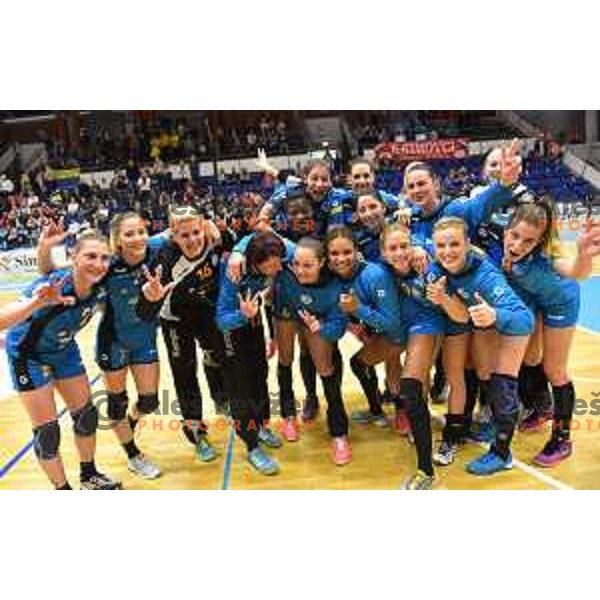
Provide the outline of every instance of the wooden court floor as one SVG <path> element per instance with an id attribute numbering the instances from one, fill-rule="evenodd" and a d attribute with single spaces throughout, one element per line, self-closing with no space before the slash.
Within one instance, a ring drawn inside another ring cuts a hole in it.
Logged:
<path id="1" fill-rule="evenodd" d="M 247 463 L 242 444 L 236 440 L 225 419 L 215 416 L 211 400 L 205 400 L 205 417 L 211 420 L 210 436 L 219 453 L 218 459 L 208 465 L 196 461 L 191 447 L 178 430 L 178 416 L 169 410 L 160 416 L 152 416 L 138 434 L 138 444 L 146 454 L 160 465 L 164 475 L 157 480 L 149 482 L 138 479 L 128 472 L 124 455 L 111 431 L 101 430 L 98 435 L 97 464 L 105 471 L 122 480 L 125 488 L 130 490 L 219 489 L 248 490 L 271 489 L 319 489 L 394 490 L 415 468 L 414 450 L 406 439 L 395 434 L 391 428 L 352 425 L 350 433 L 354 456 L 352 464 L 342 468 L 334 466 L 330 458 L 330 446 L 323 411 L 310 431 L 305 429 L 299 442 L 271 452 L 280 463 L 281 473 L 271 478 L 258 475 Z M 481 480 L 467 475 L 464 465 L 483 450 L 474 444 L 463 447 L 456 462 L 451 466 L 437 471 L 439 489 L 600 489 L 600 415 L 590 414 L 590 404 L 600 393 L 600 377 L 596 368 L 600 349 L 600 335 L 584 330 L 578 330 L 571 358 L 571 372 L 575 382 L 581 415 L 575 417 L 580 428 L 574 432 L 575 450 L 573 457 L 554 470 L 542 470 L 532 465 L 531 459 L 545 442 L 549 430 L 517 435 L 513 449 L 516 461 L 514 470 Z M 31 437 L 30 425 L 16 395 L 12 394 L 0 402 L 0 469 L 21 452 L 22 456 L 0 481 L 1 490 L 50 489 L 36 462 L 32 451 L 23 451 Z M 342 353 L 346 362 L 344 388 L 348 411 L 363 407 L 364 401 L 347 364 L 356 343 L 347 335 L 342 344 Z M 65 415 L 62 420 L 62 453 L 72 485 L 77 483 L 77 459 L 72 439 L 70 419 Z M 98 371 L 93 361 L 94 324 L 80 335 L 79 339 L 90 378 L 97 378 Z M 170 399 L 174 398 L 164 347 L 161 340 L 161 359 L 164 366 L 161 378 L 161 390 L 167 390 Z M 303 388 L 297 369 L 294 378 L 298 397 L 302 398 Z M 274 366 L 271 370 L 271 391 L 277 390 Z M 434 421 L 434 435 L 436 442 L 440 435 L 439 423 Z M 208 398 L 206 382 L 201 377 L 204 397 Z M 0 299 L 1 304 L 11 298 L 5 294 Z M 101 389 L 101 381 L 97 381 L 93 389 Z M 443 407 L 433 407 L 437 413 L 443 413 Z"/>

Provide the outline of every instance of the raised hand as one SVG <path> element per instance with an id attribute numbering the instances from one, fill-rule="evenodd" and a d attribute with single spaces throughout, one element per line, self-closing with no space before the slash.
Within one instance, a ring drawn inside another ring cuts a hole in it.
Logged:
<path id="1" fill-rule="evenodd" d="M 311 333 L 316 334 L 320 331 L 321 327 L 320 321 L 313 315 L 307 311 L 301 310 L 297 312 L 304 324 L 309 330 Z"/>
<path id="2" fill-rule="evenodd" d="M 175 283 L 173 282 L 163 286 L 161 282 L 162 272 L 162 266 L 158 266 L 154 274 L 151 273 L 148 268 L 144 265 L 142 269 L 147 282 L 142 287 L 142 292 L 147 300 L 152 303 L 160 302 L 174 287 Z"/>
<path id="3" fill-rule="evenodd" d="M 500 174 L 500 183 L 505 186 L 509 187 L 517 183 L 522 172 L 522 159 L 520 155 L 520 142 L 515 138 L 508 147 L 509 148 L 503 147 L 502 150 Z"/>
<path id="4" fill-rule="evenodd" d="M 468 309 L 469 314 L 474 325 L 479 328 L 486 328 L 495 324 L 497 316 L 495 309 L 488 304 L 477 291 L 474 296 L 478 304 L 470 307 Z"/>
<path id="5" fill-rule="evenodd" d="M 407 227 L 410 227 L 411 221 L 412 211 L 410 207 L 402 207 L 397 210 L 395 214 L 395 220 L 399 223 Z"/>
<path id="6" fill-rule="evenodd" d="M 253 296 L 250 289 L 248 289 L 244 298 L 240 293 L 238 296 L 240 306 L 240 310 L 245 317 L 250 320 L 254 319 L 258 313 L 260 306 L 260 292 Z"/>
<path id="7" fill-rule="evenodd" d="M 44 222 L 40 237 L 39 236 L 38 244 L 47 246 L 48 247 L 52 247 L 63 243 L 68 236 L 70 234 L 64 230 L 64 224 L 61 219 L 58 223 L 50 219 L 46 219 Z"/>
<path id="8" fill-rule="evenodd" d="M 447 280 L 446 276 L 443 276 L 434 282 L 427 285 L 427 297 L 429 301 L 438 306 L 442 304 L 448 297 L 447 292 Z"/>
<path id="9" fill-rule="evenodd" d="M 260 148 L 258 151 L 257 159 L 255 163 L 261 171 L 266 173 L 274 177 L 278 176 L 278 171 L 269 163 L 267 157 L 265 149 Z"/>
<path id="10" fill-rule="evenodd" d="M 580 234 L 577 240 L 577 244 L 578 254 L 583 257 L 594 257 L 600 255 L 600 227 L 594 225 Z"/>

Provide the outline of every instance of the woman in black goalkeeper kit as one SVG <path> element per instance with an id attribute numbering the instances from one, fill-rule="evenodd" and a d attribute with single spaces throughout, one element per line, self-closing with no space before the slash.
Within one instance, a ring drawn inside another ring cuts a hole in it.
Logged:
<path id="1" fill-rule="evenodd" d="M 270 408 L 267 381 L 268 372 L 267 355 L 261 311 L 262 296 L 269 288 L 272 280 L 293 257 L 295 245 L 271 232 L 260 232 L 250 237 L 243 251 L 246 267 L 246 273 L 234 282 L 223 265 L 221 284 L 217 308 L 217 323 L 225 338 L 226 356 L 225 363 L 231 384 L 231 412 L 237 432 L 248 448 L 248 460 L 261 474 L 273 475 L 280 471 L 277 462 L 263 451 L 259 443 L 275 448 L 281 447 L 281 441 L 269 430 Z"/>
<path id="2" fill-rule="evenodd" d="M 229 249 L 226 235 L 221 239 L 215 233 L 214 225 L 202 217 L 195 209 L 188 207 L 174 207 L 169 217 L 171 240 L 164 246 L 146 274 L 147 281 L 143 287 L 143 296 L 137 309 L 142 318 L 151 318 L 159 312 L 163 336 L 167 349 L 175 387 L 182 414 L 184 435 L 195 447 L 198 458 L 203 462 L 210 462 L 216 458 L 216 453 L 207 436 L 207 428 L 203 421 L 202 399 L 197 372 L 196 341 L 205 354 L 204 368 L 213 399 L 222 402 L 226 396 L 222 367 L 224 356 L 223 338 L 215 323 L 216 304 L 219 288 L 219 272 L 222 255 Z"/>

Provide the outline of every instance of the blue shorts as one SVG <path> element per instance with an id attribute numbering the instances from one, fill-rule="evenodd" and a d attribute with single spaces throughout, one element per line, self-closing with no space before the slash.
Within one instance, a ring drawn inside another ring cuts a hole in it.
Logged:
<path id="1" fill-rule="evenodd" d="M 156 334 L 151 338 L 146 338 L 143 343 L 139 343 L 134 346 L 125 345 L 114 340 L 107 344 L 103 344 L 102 348 L 97 341 L 95 360 L 101 370 L 105 372 L 117 371 L 132 365 L 152 364 L 159 361 L 158 352 L 156 342 Z"/>
<path id="2" fill-rule="evenodd" d="M 440 335 L 446 333 L 446 323 L 448 320 L 446 316 L 432 306 L 427 306 L 409 297 L 402 299 L 402 321 L 407 329 L 407 335 Z"/>
<path id="3" fill-rule="evenodd" d="M 19 392 L 32 391 L 43 387 L 54 380 L 68 379 L 86 374 L 77 343 L 71 341 L 65 349 L 57 353 L 33 355 L 8 353 L 9 366 L 14 389 Z"/>
<path id="4" fill-rule="evenodd" d="M 538 305 L 536 312 L 541 312 L 544 325 L 551 328 L 568 328 L 573 327 L 578 323 L 580 308 L 580 296 L 579 292 L 567 302 L 559 304 Z"/>

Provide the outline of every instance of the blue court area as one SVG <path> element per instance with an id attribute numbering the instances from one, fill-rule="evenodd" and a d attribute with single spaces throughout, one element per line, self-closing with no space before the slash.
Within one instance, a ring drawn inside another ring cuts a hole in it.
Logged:
<path id="1" fill-rule="evenodd" d="M 600 334 L 600 276 L 595 276 L 581 283 L 582 296 L 581 299 L 581 309 L 579 323 L 580 325 Z"/>

